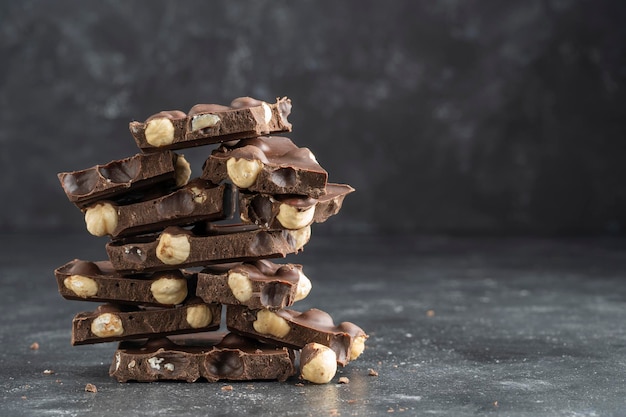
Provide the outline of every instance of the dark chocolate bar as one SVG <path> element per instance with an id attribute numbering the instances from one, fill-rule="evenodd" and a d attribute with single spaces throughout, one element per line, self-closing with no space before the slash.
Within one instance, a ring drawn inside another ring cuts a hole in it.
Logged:
<path id="1" fill-rule="evenodd" d="M 294 355 L 293 350 L 261 344 L 256 341 L 233 334 L 228 334 L 217 345 L 200 344 L 194 339 L 173 342 L 167 338 L 152 340 L 146 342 L 128 341 L 120 343 L 110 368 L 110 375 L 120 382 L 134 381 L 149 382 L 164 380 L 178 380 L 193 382 L 204 377 L 208 382 L 227 381 L 272 380 L 284 381 L 295 374 Z"/>
<path id="2" fill-rule="evenodd" d="M 229 330 L 247 337 L 252 337 L 268 343 L 276 344 L 296 349 L 300 349 L 309 343 L 318 343 L 330 347 L 335 353 L 337 357 L 337 363 L 344 366 L 350 361 L 355 359 L 362 353 L 367 336 L 361 328 L 351 322 L 345 322 L 335 325 L 331 316 L 327 313 L 317 309 L 310 309 L 302 313 L 292 310 L 285 309 L 274 311 L 266 310 L 251 310 L 243 306 L 226 306 L 226 322 Z"/>
<path id="3" fill-rule="evenodd" d="M 59 292 L 66 299 L 98 302 L 140 305 L 171 306 L 183 303 L 187 299 L 195 293 L 196 275 L 178 270 L 163 271 L 143 276 L 136 275 L 131 278 L 122 276 L 116 272 L 109 261 L 100 261 L 94 262 L 79 260 L 74 260 L 54 270 Z"/>
<path id="4" fill-rule="evenodd" d="M 152 115 L 143 123 L 135 121 L 130 123 L 129 128 L 139 148 L 146 152 L 150 152 L 165 149 L 178 149 L 254 137 L 266 134 L 291 131 L 291 124 L 286 120 L 291 110 L 291 101 L 285 97 L 277 99 L 276 103 L 272 104 L 248 97 L 241 97 L 236 99 L 228 106 L 213 104 L 197 104 L 187 114 L 179 110 L 165 111 Z"/>
<path id="5" fill-rule="evenodd" d="M 282 228 L 289 229 L 299 229 L 309 225 L 314 222 L 319 223 L 326 221 L 329 217 L 338 213 L 342 206 L 344 197 L 355 190 L 348 185 L 328 183 L 326 187 L 326 194 L 317 199 L 310 197 L 291 195 L 269 195 L 243 192 L 239 192 L 239 208 L 241 220 L 245 223 L 253 223 L 265 228 L 274 229 Z"/>
<path id="6" fill-rule="evenodd" d="M 180 156 L 170 151 L 151 154 L 138 154 L 128 158 L 114 161 L 79 171 L 58 173 L 58 178 L 69 200 L 77 206 L 83 208 L 99 200 L 110 200 L 114 202 L 126 201 L 131 193 L 136 193 L 136 200 L 143 196 L 142 191 L 149 187 L 160 186 L 166 189 L 187 184 L 188 176 L 185 180 L 185 169 L 189 169 L 188 163 Z M 131 196 L 131 200 L 135 197 Z"/>
<path id="7" fill-rule="evenodd" d="M 182 305 L 170 308 L 157 308 L 133 309 L 110 305 L 101 305 L 93 312 L 78 313 L 73 320 L 72 345 L 88 344 L 171 335 L 215 330 L 219 328 L 221 317 L 221 306 L 217 304 L 206 304 L 197 299 L 191 299 Z"/>
<path id="8" fill-rule="evenodd" d="M 326 193 L 327 172 L 318 164 L 314 156 L 308 148 L 299 148 L 289 138 L 276 136 L 268 136 L 242 140 L 232 146 L 223 145 L 214 151 L 204 164 L 202 178 L 218 183 L 228 180 L 240 188 L 265 194 L 294 194 L 318 198 Z"/>
<path id="9" fill-rule="evenodd" d="M 268 231 L 259 229 L 241 232 L 203 235 L 195 234 L 191 231 L 177 227 L 165 228 L 161 234 L 125 239 L 107 243 L 106 250 L 114 268 L 121 273 L 134 273 L 200 266 L 222 263 L 256 260 L 262 258 L 273 258 L 284 257 L 288 254 L 298 252 L 308 240 L 307 230 L 289 231 L 282 230 Z M 234 231 L 238 231 L 237 226 L 232 226 Z"/>
<path id="10" fill-rule="evenodd" d="M 196 294 L 206 302 L 233 305 L 244 305 L 252 309 L 266 308 L 271 309 L 284 308 L 307 296 L 312 284 L 303 273 L 301 265 L 287 264 L 283 265 L 273 263 L 267 260 L 260 260 L 249 263 L 244 263 L 229 267 L 219 265 L 214 267 L 206 268 L 197 274 L 197 285 Z"/>
<path id="11" fill-rule="evenodd" d="M 126 205 L 117 205 L 113 202 L 101 201 L 84 209 L 86 226 L 89 232 L 96 236 L 109 235 L 114 238 L 130 235 L 141 234 L 158 231 L 173 225 L 183 226 L 202 221 L 214 221 L 232 217 L 236 204 L 235 199 L 236 189 L 228 184 L 217 186 L 205 180 L 195 179 L 182 188 L 164 196 L 149 200 Z"/>

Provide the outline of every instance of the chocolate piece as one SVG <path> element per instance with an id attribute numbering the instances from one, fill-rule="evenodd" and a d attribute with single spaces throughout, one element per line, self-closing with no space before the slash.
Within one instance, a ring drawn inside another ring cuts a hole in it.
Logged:
<path id="1" fill-rule="evenodd" d="M 262 380 L 273 380 L 284 381 L 296 373 L 294 362 L 294 352 L 286 348 L 279 348 L 261 344 L 256 341 L 233 334 L 227 334 L 222 341 L 213 346 L 209 344 L 196 344 L 196 340 L 173 342 L 167 338 L 144 342 L 121 342 L 115 354 L 109 373 L 120 382 L 126 382 L 132 380 L 142 382 L 151 382 L 161 380 L 179 380 L 191 382 L 204 378 L 210 382 L 229 380 L 239 381 Z"/>
<path id="2" fill-rule="evenodd" d="M 98 229 L 94 230 L 89 228 L 90 221 L 97 225 L 99 221 L 104 221 L 104 216 L 100 213 L 99 218 L 89 217 L 93 210 L 99 210 L 103 204 L 110 204 L 111 215 L 114 219 L 112 230 L 105 228 L 104 233 L 116 238 L 118 237 L 158 231 L 170 226 L 177 225 L 182 226 L 192 224 L 200 221 L 221 220 L 232 216 L 236 205 L 235 201 L 236 189 L 228 184 L 217 186 L 209 182 L 199 179 L 195 179 L 182 188 L 164 196 L 154 199 L 121 206 L 106 202 L 100 201 L 94 205 L 86 208 L 86 222 L 89 230 L 92 234 L 101 235 Z"/>
<path id="3" fill-rule="evenodd" d="M 83 208 L 99 200 L 107 199 L 116 202 L 124 201 L 124 197 L 158 184 L 164 187 L 172 187 L 176 185 L 177 165 L 178 155 L 169 151 L 149 155 L 139 154 L 124 159 L 113 161 L 103 165 L 97 165 L 87 169 L 71 172 L 64 172 L 57 174 L 60 182 L 69 200 L 77 206 Z M 143 195 L 138 193 L 137 199 Z"/>
<path id="4" fill-rule="evenodd" d="M 291 124 L 286 120 L 291 110 L 291 101 L 285 97 L 277 99 L 276 103 L 272 104 L 248 97 L 241 97 L 233 100 L 230 107 L 214 104 L 197 104 L 186 114 L 179 110 L 161 112 L 151 116 L 143 123 L 134 121 L 129 124 L 129 128 L 139 148 L 146 152 L 151 152 L 163 149 L 178 149 L 254 137 L 272 133 L 291 131 Z"/>
<path id="5" fill-rule="evenodd" d="M 292 305 L 297 300 L 298 290 L 298 284 L 302 275 L 302 266 L 290 264 L 282 265 L 273 263 L 267 260 L 261 260 L 250 263 L 244 263 L 226 269 L 219 266 L 205 269 L 197 274 L 198 285 L 195 293 L 206 302 L 212 302 L 231 305 L 244 305 L 252 309 L 266 308 L 271 309 L 277 309 Z"/>
<path id="6" fill-rule="evenodd" d="M 293 195 L 277 195 L 273 196 L 255 193 L 239 192 L 240 219 L 244 222 L 250 222 L 271 229 L 299 229 L 315 222 L 320 223 L 326 221 L 329 217 L 338 213 L 342 206 L 345 196 L 355 190 L 348 185 L 328 183 L 326 187 L 326 194 L 316 199 L 308 197 Z"/>
<path id="7" fill-rule="evenodd" d="M 221 306 L 217 304 L 206 304 L 193 299 L 180 306 L 169 308 L 122 309 L 118 306 L 108 305 L 101 305 L 93 312 L 78 313 L 73 320 L 72 345 L 88 344 L 178 334 L 215 330 L 219 328 L 221 317 Z"/>
<path id="8" fill-rule="evenodd" d="M 253 337 L 265 342 L 300 349 L 309 343 L 315 342 L 329 347 L 336 353 L 338 364 L 344 366 L 351 360 L 356 359 L 363 349 L 363 344 L 367 336 L 361 328 L 350 322 L 345 322 L 335 325 L 331 316 L 327 313 L 317 309 L 310 309 L 302 313 L 292 310 L 285 309 L 272 312 L 268 310 L 251 310 L 242 306 L 227 306 L 226 313 L 226 321 L 228 329 L 233 332 L 249 337 Z"/>
<path id="9" fill-rule="evenodd" d="M 278 194 L 295 194 L 318 198 L 326 193 L 327 172 L 317 162 L 314 156 L 308 148 L 299 148 L 288 137 L 268 136 L 242 140 L 233 146 L 223 145 L 214 151 L 204 164 L 202 178 L 218 183 L 229 180 L 240 188 L 256 192 L 273 195 Z"/>
<path id="10" fill-rule="evenodd" d="M 123 239 L 119 241 L 109 242 L 106 246 L 107 253 L 115 269 L 123 273 L 133 273 L 199 266 L 223 263 L 255 260 L 261 258 L 271 258 L 284 257 L 290 253 L 295 253 L 301 248 L 302 243 L 298 242 L 297 231 L 266 231 L 260 229 L 244 232 L 210 235 L 199 235 L 187 230 L 176 227 L 171 227 L 164 230 L 161 234 L 134 238 Z"/>
<path id="11" fill-rule="evenodd" d="M 195 274 L 185 273 L 178 270 L 164 271 L 144 276 L 125 277 L 116 272 L 109 261 L 90 262 L 76 259 L 56 269 L 55 274 L 60 295 L 67 299 L 98 302 L 106 302 L 139 305 L 170 306 L 181 303 L 195 293 L 196 279 Z"/>

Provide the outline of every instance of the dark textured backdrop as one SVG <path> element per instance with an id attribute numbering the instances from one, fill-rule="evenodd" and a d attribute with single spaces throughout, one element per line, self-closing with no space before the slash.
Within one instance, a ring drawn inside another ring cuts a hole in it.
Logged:
<path id="1" fill-rule="evenodd" d="M 467 1 L 450 0 L 404 1 L 143 1 L 110 0 L 106 1 L 1 1 L 0 10 L 0 184 L 4 202 L 0 207 L 3 231 L 83 231 L 82 215 L 67 201 L 58 184 L 55 172 L 84 168 L 138 152 L 127 129 L 128 122 L 168 108 L 188 109 L 197 102 L 227 103 L 236 96 L 250 95 L 269 100 L 281 94 L 293 99 L 294 141 L 313 150 L 334 181 L 351 183 L 358 191 L 349 197 L 340 216 L 317 228 L 316 233 L 414 232 L 480 234 L 625 234 L 626 222 L 626 1 L 590 0 Z M 185 151 L 198 171 L 210 147 Z"/>

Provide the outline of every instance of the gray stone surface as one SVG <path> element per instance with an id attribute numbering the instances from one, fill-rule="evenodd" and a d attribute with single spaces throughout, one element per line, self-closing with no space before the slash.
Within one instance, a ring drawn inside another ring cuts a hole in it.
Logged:
<path id="1" fill-rule="evenodd" d="M 358 1 L 301 0 L 296 2 L 257 0 L 230 2 L 139 0 L 75 1 L 0 1 L 0 191 L 15 197 L 18 204 L 0 206 L 0 228 L 13 231 L 82 231 L 59 188 L 55 174 L 60 171 L 79 169 L 137 153 L 127 128 L 128 122 L 167 108 L 187 109 L 197 102 L 227 102 L 242 94 L 270 100 L 276 95 L 289 95 L 294 101 L 294 141 L 313 150 L 334 181 L 351 183 L 358 191 L 346 206 L 347 220 L 335 223 L 319 233 L 395 231 L 399 232 L 460 233 L 623 234 L 626 229 L 625 163 L 626 53 L 626 3 L 622 0 L 532 0 L 517 2 L 496 0 Z M 208 148 L 187 152 L 198 174 Z"/>
<path id="2" fill-rule="evenodd" d="M 297 385 L 297 378 L 284 383 L 232 383 L 232 392 L 220 389 L 227 383 L 139 383 L 119 384 L 107 376 L 115 345 L 69 346 L 72 314 L 94 307 L 89 303 L 63 300 L 57 293 L 51 269 L 72 258 L 95 259 L 103 258 L 102 240 L 81 236 L 48 237 L 3 235 L 0 268 L 2 325 L 0 331 L 0 408 L 2 416 L 153 416 L 160 415 L 195 416 L 216 415 L 319 416 L 339 414 L 343 416 L 418 415 L 452 415 L 460 417 L 492 414 L 511 416 L 623 416 L 626 412 L 626 332 L 623 325 L 626 319 L 626 240 L 455 239 L 387 238 L 331 238 L 319 236 L 308 245 L 304 253 L 288 259 L 303 264 L 314 288 L 298 308 L 318 307 L 331 313 L 336 320 L 350 320 L 362 326 L 371 335 L 364 355 L 337 374 L 351 379 L 349 384 Z M 87 382 L 97 385 L 97 394 L 83 391 Z M 37 352 L 28 348 L 35 341 L 41 345 Z M 368 376 L 369 367 L 379 372 L 378 377 Z"/>

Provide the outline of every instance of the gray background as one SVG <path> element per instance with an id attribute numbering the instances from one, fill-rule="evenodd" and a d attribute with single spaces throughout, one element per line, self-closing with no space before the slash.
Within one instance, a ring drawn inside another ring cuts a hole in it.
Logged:
<path id="1" fill-rule="evenodd" d="M 313 150 L 332 181 L 349 183 L 358 190 L 348 198 L 340 216 L 317 228 L 320 233 L 560 234 L 624 234 L 626 222 L 626 114 L 626 3 L 620 0 L 436 1 L 288 1 L 186 2 L 109 0 L 105 1 L 2 1 L 0 7 L 0 185 L 5 202 L 0 207 L 0 224 L 5 232 L 84 232 L 82 216 L 64 197 L 55 173 L 83 168 L 134 154 L 136 148 L 126 126 L 162 109 L 187 109 L 199 102 L 227 103 L 236 96 L 249 95 L 268 100 L 287 94 L 294 101 L 292 140 Z M 211 148 L 206 147 L 185 151 L 197 174 Z"/>

